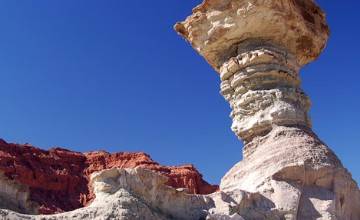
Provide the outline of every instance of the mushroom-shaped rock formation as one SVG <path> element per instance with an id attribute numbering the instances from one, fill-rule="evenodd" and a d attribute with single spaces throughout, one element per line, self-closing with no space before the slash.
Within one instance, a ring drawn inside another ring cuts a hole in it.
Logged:
<path id="1" fill-rule="evenodd" d="M 220 75 L 221 93 L 231 105 L 232 129 L 237 136 L 245 142 L 243 160 L 237 164 L 223 177 L 219 189 L 206 183 L 192 166 L 168 167 L 161 166 L 153 161 L 145 154 L 133 154 L 129 153 L 111 154 L 100 152 L 81 154 L 59 149 L 44 151 L 27 146 L 11 145 L 0 141 L 0 197 L 0 219 L 33 220 L 75 219 L 162 220 L 174 219 L 187 220 L 308 220 L 312 219 L 333 220 L 360 220 L 360 192 L 356 183 L 337 157 L 313 132 L 308 114 L 310 103 L 309 99 L 301 89 L 299 72 L 301 67 L 317 58 L 326 44 L 329 32 L 323 12 L 312 0 L 204 0 L 185 21 L 175 25 L 175 29 L 201 54 Z M 74 211 L 52 215 L 25 215 L 13 211 L 40 212 L 68 210 L 85 205 L 89 206 Z"/>
<path id="2" fill-rule="evenodd" d="M 329 29 L 326 23 L 324 14 L 313 1 L 276 0 L 272 1 L 259 0 L 255 1 L 207 0 L 193 10 L 193 14 L 184 21 L 175 25 L 175 29 L 201 54 L 220 75 L 221 81 L 221 92 L 233 109 L 231 116 L 234 120 L 232 129 L 241 139 L 248 141 L 259 134 L 269 131 L 273 124 L 282 125 L 291 125 L 311 127 L 311 122 L 307 114 L 310 106 L 310 101 L 300 87 L 299 71 L 301 67 L 317 58 L 325 46 L 329 33 Z"/>
<path id="3" fill-rule="evenodd" d="M 257 193 L 267 199 L 267 203 L 255 204 L 250 208 L 262 210 L 263 215 L 245 219 L 270 219 L 275 215 L 283 219 L 360 219 L 360 195 L 358 186 L 336 156 L 311 130 L 311 123 L 308 113 L 310 106 L 309 98 L 300 87 L 300 68 L 317 58 L 325 46 L 329 35 L 329 31 L 323 11 L 311 0 L 206 0 L 193 10 L 193 14 L 184 21 L 176 24 L 175 29 L 182 36 L 198 51 L 220 75 L 221 83 L 221 93 L 230 104 L 232 111 L 230 116 L 233 120 L 232 129 L 237 136 L 246 143 L 243 149 L 244 159 L 233 167 L 223 178 L 220 185 L 220 191 L 230 194 L 238 190 Z M 235 213 L 246 215 L 243 210 L 235 208 Z M 214 212 L 224 212 L 215 207 Z"/>

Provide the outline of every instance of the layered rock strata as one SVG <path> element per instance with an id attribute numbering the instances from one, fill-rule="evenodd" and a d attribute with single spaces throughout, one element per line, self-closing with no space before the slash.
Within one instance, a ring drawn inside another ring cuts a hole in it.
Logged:
<path id="1" fill-rule="evenodd" d="M 311 121 L 308 115 L 310 104 L 309 97 L 301 90 L 299 71 L 301 67 L 317 58 L 326 44 L 329 33 L 324 14 L 313 0 L 206 0 L 193 10 L 193 14 L 184 21 L 176 24 L 175 28 L 209 63 L 219 74 L 221 81 L 221 93 L 229 103 L 232 110 L 230 115 L 233 120 L 232 129 L 237 136 L 244 141 L 243 160 L 234 166 L 223 178 L 219 189 L 228 196 L 241 190 L 262 197 L 260 204 L 254 204 L 248 208 L 262 210 L 256 215 L 247 215 L 247 219 L 360 219 L 360 195 L 358 186 L 336 156 L 311 130 Z M 244 216 L 244 209 L 240 209 L 224 212 L 223 205 L 218 205 L 212 211 L 226 217 L 234 213 Z M 242 199 L 233 198 L 233 204 L 240 204 Z"/>
<path id="2" fill-rule="evenodd" d="M 90 177 L 93 173 L 104 170 L 114 168 L 131 168 L 140 167 L 152 170 L 164 176 L 168 177 L 165 184 L 176 189 L 179 188 L 188 193 L 193 194 L 208 194 L 217 190 L 219 186 L 214 186 L 209 184 L 203 180 L 201 174 L 191 165 L 177 166 L 179 167 L 162 166 L 151 159 L 147 154 L 141 153 L 118 153 L 112 154 L 105 152 L 92 152 L 83 154 L 59 148 L 50 149 L 49 151 L 42 150 L 28 145 L 9 144 L 2 140 L 0 142 L 0 186 L 0 208 L 4 208 L 23 213 L 34 214 L 50 214 L 74 210 L 91 204 L 95 197 L 93 186 L 90 182 Z"/>
<path id="3" fill-rule="evenodd" d="M 221 93 L 230 104 L 232 111 L 230 115 L 233 120 L 232 129 L 237 136 L 244 141 L 243 160 L 236 164 L 222 179 L 219 190 L 203 181 L 200 174 L 191 166 L 177 167 L 163 167 L 154 162 L 146 154 L 110 154 L 103 152 L 81 154 L 59 149 L 43 151 L 27 146 L 10 145 L 4 142 L 0 142 L 0 182 L 3 187 L 0 191 L 0 209 L 0 219 L 9 220 L 15 219 L 26 220 L 80 219 L 159 220 L 165 219 L 208 220 L 304 220 L 316 219 L 331 220 L 360 220 L 360 192 L 356 183 L 337 157 L 312 131 L 309 115 L 310 101 L 300 86 L 300 68 L 317 58 L 326 44 L 329 32 L 323 12 L 312 0 L 204 0 L 185 21 L 177 24 L 175 28 L 210 64 L 220 75 Z M 19 211 L 36 212 L 42 203 L 45 210 L 64 210 L 76 201 L 79 207 L 88 206 L 70 212 L 53 215 L 19 215 Z M 62 203 L 44 203 L 52 200 Z M 49 185 L 44 184 L 45 179 L 49 181 Z"/>
<path id="4" fill-rule="evenodd" d="M 113 219 L 120 219 L 133 220 L 137 219 L 148 220 L 183 219 L 198 219 L 206 216 L 206 210 L 211 204 L 211 200 L 207 201 L 204 196 L 200 195 L 189 194 L 185 191 L 181 189 L 176 189 L 167 185 L 169 177 L 162 175 L 158 172 L 139 167 L 131 169 L 122 169 L 114 168 L 101 171 L 92 175 L 91 180 L 96 196 L 95 200 L 87 207 L 75 210 L 70 212 L 53 215 L 27 215 L 7 210 L 0 210 L 0 219 L 9 220 L 15 219 L 40 220 L 49 220 L 60 219 L 69 220 L 92 219 L 96 220 Z"/>
<path id="5" fill-rule="evenodd" d="M 271 130 L 274 124 L 281 125 L 311 127 L 311 122 L 308 115 L 310 104 L 309 98 L 305 94 L 300 87 L 299 67 L 296 61 L 296 57 L 285 50 L 269 43 L 256 40 L 250 40 L 238 45 L 238 55 L 236 57 L 232 57 L 221 66 L 220 70 L 221 80 L 221 93 L 230 104 L 232 111 L 231 116 L 233 120 L 232 129 L 239 138 L 247 142 L 254 137 L 262 134 Z"/>
<path id="6" fill-rule="evenodd" d="M 310 62 L 317 57 L 325 46 L 329 32 L 324 15 L 313 1 L 295 1 L 289 0 L 269 1 L 259 0 L 255 1 L 207 0 L 193 10 L 193 15 L 189 16 L 186 21 L 176 24 L 175 28 L 212 66 L 219 73 L 221 81 L 221 93 L 230 104 L 232 111 L 231 116 L 233 120 L 232 129 L 239 138 L 247 141 L 271 129 L 273 124 L 280 125 L 311 127 L 311 122 L 307 114 L 310 106 L 310 101 L 300 87 L 299 71 L 302 66 Z"/>
<path id="7" fill-rule="evenodd" d="M 198 220 L 202 219 L 213 220 L 226 220 L 230 219 L 234 220 L 255 219 L 283 219 L 281 213 L 273 210 L 271 210 L 272 204 L 267 198 L 258 193 L 251 193 L 243 191 L 237 189 L 227 193 L 219 191 L 208 195 L 197 195 L 185 193 L 186 191 L 167 186 L 168 178 L 158 172 L 139 167 L 131 169 L 122 169 L 114 168 L 101 171 L 91 175 L 91 184 L 93 185 L 96 196 L 95 200 L 87 207 L 78 209 L 73 211 L 54 215 L 27 215 L 8 210 L 4 210 L 0 209 L 0 219 L 5 220 L 53 220 L 57 219 L 70 220 L 94 219 L 95 220 L 113 219 L 124 220 L 166 220 L 170 219 L 189 220 Z"/>

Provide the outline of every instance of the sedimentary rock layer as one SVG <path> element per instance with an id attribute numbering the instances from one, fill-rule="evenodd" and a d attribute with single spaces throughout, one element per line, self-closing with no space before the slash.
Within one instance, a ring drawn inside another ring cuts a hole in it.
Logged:
<path id="1" fill-rule="evenodd" d="M 247 142 L 257 135 L 270 131 L 273 124 L 280 125 L 312 127 L 308 113 L 310 106 L 309 99 L 300 87 L 299 71 L 302 66 L 312 61 L 319 55 L 326 44 L 329 32 L 324 14 L 314 2 L 309 0 L 305 1 L 281 0 L 276 1 L 258 0 L 244 1 L 224 0 L 206 0 L 193 10 L 193 14 L 184 21 L 176 24 L 175 28 L 210 64 L 220 74 L 221 84 L 221 92 L 232 108 L 231 116 L 233 120 L 232 129 L 239 138 Z"/>
<path id="2" fill-rule="evenodd" d="M 224 211 L 223 205 L 215 205 L 214 212 L 226 217 L 236 213 L 248 219 L 292 219 L 304 220 L 311 219 L 337 219 L 356 220 L 360 219 L 360 195 L 358 186 L 336 156 L 311 130 L 311 121 L 308 115 L 310 100 L 300 87 L 300 68 L 317 58 L 325 46 L 329 35 L 329 31 L 323 11 L 311 0 L 204 0 L 185 21 L 177 23 L 175 28 L 209 63 L 219 74 L 221 82 L 221 93 L 229 103 L 232 110 L 230 115 L 233 121 L 231 128 L 238 138 L 244 141 L 243 160 L 234 166 L 223 178 L 220 185 L 220 191 L 229 196 L 240 191 L 245 191 L 258 198 L 247 210 L 242 206 L 235 205 L 232 211 Z M 243 201 L 232 197 L 234 204 L 239 204 Z M 257 213 L 250 213 L 250 209 L 257 209 Z"/>
<path id="3" fill-rule="evenodd" d="M 290 53 L 294 54 L 298 63 L 302 65 L 310 62 L 318 56 L 324 47 L 329 34 L 329 29 L 326 23 L 325 16 L 319 7 L 311 0 L 240 0 L 236 1 L 232 0 L 204 0 L 203 3 L 193 9 L 193 14 L 184 21 L 176 24 L 175 29 L 210 63 L 215 70 L 219 70 L 224 61 L 228 59 L 237 53 L 237 44 L 250 39 L 258 39 L 264 41 L 268 41 L 288 49 Z"/>
<path id="4" fill-rule="evenodd" d="M 337 157 L 313 132 L 308 114 L 310 100 L 301 89 L 299 71 L 302 66 L 314 60 L 325 46 L 329 33 L 324 14 L 312 0 L 204 0 L 185 21 L 177 24 L 174 28 L 219 72 L 221 83 L 221 93 L 231 106 L 232 129 L 237 136 L 245 142 L 243 160 L 236 164 L 222 179 L 219 190 L 203 181 L 200 174 L 191 166 L 175 167 L 163 167 L 153 161 L 145 154 L 95 152 L 82 154 L 59 149 L 44 151 L 28 146 L 10 145 L 4 142 L 0 142 L 0 182 L 3 186 L 0 194 L 7 202 L 0 201 L 0 208 L 5 205 L 9 210 L 39 210 L 43 212 L 63 210 L 90 203 L 88 207 L 65 213 L 48 216 L 33 216 L 0 209 L 0 218 L 21 220 L 84 219 L 108 219 L 131 220 L 137 219 L 158 220 L 167 219 L 206 220 L 282 220 L 360 220 L 360 192 L 356 183 Z M 208 195 L 189 194 L 188 192 L 204 194 L 214 192 Z"/>
<path id="5" fill-rule="evenodd" d="M 238 163 L 222 178 L 220 188 L 224 192 L 230 192 L 239 189 L 254 193 L 258 192 L 270 201 L 276 210 L 281 210 L 282 214 L 290 219 L 297 219 L 301 220 L 312 219 L 360 219 L 360 212 L 357 207 L 360 207 L 360 192 L 356 183 L 337 157 L 310 129 L 283 126 L 275 127 L 271 132 L 266 135 L 257 137 L 249 143 L 244 146 L 246 158 Z"/>
<path id="6" fill-rule="evenodd" d="M 105 152 L 92 152 L 83 154 L 59 148 L 54 148 L 47 151 L 43 150 L 27 145 L 9 144 L 2 140 L 0 142 L 0 182 L 4 187 L 0 188 L 0 198 L 4 201 L 12 201 L 5 204 L 0 204 L 4 208 L 9 208 L 18 212 L 37 214 L 37 213 L 46 214 L 57 213 L 65 211 L 69 211 L 86 206 L 92 202 L 95 196 L 93 192 L 91 184 L 89 184 L 90 175 L 95 172 L 112 168 L 131 168 L 140 167 L 153 170 L 169 178 L 166 184 L 175 188 L 184 188 L 188 193 L 197 194 L 207 194 L 216 191 L 218 187 L 209 184 L 203 180 L 201 174 L 191 165 L 177 166 L 179 167 L 162 166 L 152 160 L 147 154 L 141 153 L 118 153 L 112 154 Z"/>
<path id="7" fill-rule="evenodd" d="M 230 115 L 233 120 L 232 129 L 239 138 L 245 141 L 249 141 L 254 137 L 272 129 L 272 125 L 294 125 L 298 126 L 311 127 L 311 122 L 308 115 L 310 104 L 309 98 L 305 94 L 300 87 L 299 67 L 294 56 L 281 47 L 257 40 L 249 40 L 238 45 L 238 56 L 232 57 L 222 65 L 220 69 L 221 85 L 221 93 L 230 104 L 232 111 Z"/>
<path id="8" fill-rule="evenodd" d="M 131 169 L 122 169 L 114 168 L 94 173 L 91 177 L 91 185 L 93 186 L 96 197 L 94 201 L 87 207 L 76 210 L 70 212 L 53 215 L 26 215 L 7 210 L 0 210 L 0 219 L 7 220 L 52 220 L 56 219 L 71 220 L 89 219 L 94 220 L 112 219 L 123 220 L 155 220 L 180 219 L 197 220 L 206 216 L 206 211 L 212 204 L 212 200 L 207 199 L 202 195 L 187 194 L 185 190 L 176 189 L 167 185 L 169 177 L 167 177 L 158 172 L 143 168 L 138 167 Z"/>

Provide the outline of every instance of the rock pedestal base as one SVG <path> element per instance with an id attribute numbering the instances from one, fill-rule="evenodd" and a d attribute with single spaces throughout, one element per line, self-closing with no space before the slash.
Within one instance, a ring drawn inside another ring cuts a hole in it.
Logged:
<path id="1" fill-rule="evenodd" d="M 260 194 L 264 201 L 267 201 L 266 206 L 261 207 L 266 214 L 266 210 L 276 215 L 282 216 L 287 219 L 296 219 L 300 220 L 313 219 L 349 219 L 353 220 L 360 219 L 360 192 L 356 183 L 352 179 L 351 175 L 342 165 L 340 161 L 330 149 L 323 143 L 318 138 L 312 131 L 304 128 L 299 128 L 278 126 L 265 136 L 256 138 L 245 146 L 245 153 L 246 157 L 232 168 L 223 178 L 220 185 L 220 190 L 226 193 L 229 193 L 240 190 Z"/>

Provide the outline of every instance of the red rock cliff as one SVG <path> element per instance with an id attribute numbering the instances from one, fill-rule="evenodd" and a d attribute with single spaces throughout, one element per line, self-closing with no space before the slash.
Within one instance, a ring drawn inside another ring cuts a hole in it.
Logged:
<path id="1" fill-rule="evenodd" d="M 9 178 L 29 187 L 31 200 L 39 204 L 39 214 L 50 214 L 74 210 L 88 205 L 94 198 L 89 181 L 90 175 L 95 172 L 110 168 L 133 168 L 139 166 L 147 168 L 158 172 L 170 178 L 167 185 L 177 188 L 187 188 L 190 193 L 197 194 L 209 194 L 217 190 L 218 186 L 211 185 L 202 179 L 202 175 L 191 165 L 187 165 L 175 167 L 171 166 L 161 166 L 150 158 L 150 156 L 144 153 L 119 153 L 111 154 L 103 151 L 99 152 L 81 153 L 59 148 L 54 148 L 47 151 L 43 150 L 27 145 L 10 144 L 0 139 L 0 170 Z"/>

